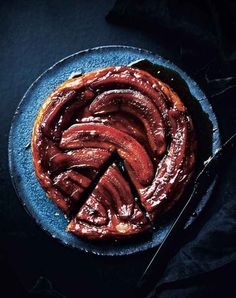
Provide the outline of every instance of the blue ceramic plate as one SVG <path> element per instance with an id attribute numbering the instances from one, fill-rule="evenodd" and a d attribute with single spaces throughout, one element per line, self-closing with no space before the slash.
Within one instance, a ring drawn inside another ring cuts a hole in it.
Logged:
<path id="1" fill-rule="evenodd" d="M 167 233 L 173 221 L 173 219 L 160 226 L 152 235 L 124 242 L 94 242 L 81 239 L 72 234 L 66 232 L 67 220 L 59 209 L 46 196 L 35 175 L 32 160 L 32 154 L 30 146 L 33 125 L 39 110 L 46 97 L 60 84 L 67 79 L 74 73 L 80 72 L 85 73 L 96 69 L 114 65 L 127 65 L 137 60 L 146 59 L 153 63 L 166 67 L 177 72 L 187 84 L 192 94 L 199 103 L 203 112 L 208 115 L 209 121 L 211 125 L 211 146 L 209 155 L 213 155 L 216 150 L 220 147 L 220 137 L 216 118 L 206 97 L 196 84 L 189 76 L 176 66 L 163 58 L 148 51 L 136 48 L 123 46 L 106 46 L 97 48 L 90 49 L 76 53 L 60 61 L 43 73 L 30 87 L 24 96 L 16 111 L 12 124 L 9 140 L 9 156 L 10 172 L 14 187 L 25 208 L 32 216 L 40 226 L 44 230 L 64 244 L 76 248 L 89 252 L 102 255 L 126 255 L 143 251 L 158 246 Z M 207 200 L 210 194 L 209 190 L 207 197 L 202 200 L 197 209 L 201 211 Z"/>

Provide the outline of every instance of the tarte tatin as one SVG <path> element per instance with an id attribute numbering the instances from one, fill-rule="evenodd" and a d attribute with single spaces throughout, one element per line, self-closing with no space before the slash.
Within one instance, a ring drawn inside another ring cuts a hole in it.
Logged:
<path id="1" fill-rule="evenodd" d="M 94 71 L 68 80 L 54 90 L 45 101 L 38 115 L 34 125 L 32 140 L 33 159 L 36 175 L 47 195 L 70 219 L 67 230 L 81 237 L 92 239 L 111 238 L 123 238 L 142 233 L 150 229 L 153 222 L 175 205 L 181 196 L 192 175 L 194 169 L 196 141 L 192 121 L 183 103 L 179 97 L 169 86 L 145 71 L 127 66 L 112 66 L 103 69 Z M 117 158 L 123 163 L 117 162 Z"/>

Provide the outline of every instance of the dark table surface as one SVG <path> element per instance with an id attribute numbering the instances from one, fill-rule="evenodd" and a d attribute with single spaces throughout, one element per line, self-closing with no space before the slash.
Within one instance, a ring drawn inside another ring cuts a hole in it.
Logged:
<path id="1" fill-rule="evenodd" d="M 8 172 L 8 160 L 7 151 L 8 135 L 13 114 L 18 104 L 28 87 L 41 73 L 60 59 L 73 53 L 84 49 L 102 45 L 116 44 L 129 45 L 148 49 L 178 64 L 179 54 L 172 53 L 170 48 L 164 50 L 157 41 L 147 34 L 140 30 L 116 26 L 106 22 L 105 17 L 114 4 L 115 0 L 98 1 L 88 0 L 74 0 L 60 1 L 56 0 L 20 1 L 13 0 L 0 3 L 0 92 L 1 96 L 0 105 L 1 114 L 0 121 L 1 134 L 0 151 L 1 160 L 0 167 L 0 184 L 1 240 L 0 261 L 7 265 L 18 280 L 27 290 L 34 288 L 37 282 L 43 284 L 43 280 L 48 288 L 50 283 L 56 290 L 66 297 L 84 297 L 84 292 L 88 298 L 93 297 L 127 297 L 127 291 L 133 287 L 154 251 L 126 257 L 102 257 L 84 253 L 63 246 L 43 232 L 27 214 L 21 205 L 13 189 Z M 230 119 L 226 119 L 226 135 L 230 135 L 227 124 Z M 217 113 L 217 102 L 215 108 Z"/>

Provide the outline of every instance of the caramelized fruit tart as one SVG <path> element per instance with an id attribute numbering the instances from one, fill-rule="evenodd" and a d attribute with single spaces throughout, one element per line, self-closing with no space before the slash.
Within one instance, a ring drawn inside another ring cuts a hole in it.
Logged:
<path id="1" fill-rule="evenodd" d="M 111 238 L 123 238 L 142 233 L 146 230 L 150 230 L 154 221 L 174 206 L 181 196 L 192 175 L 194 169 L 196 141 L 192 121 L 184 105 L 179 97 L 169 86 L 147 72 L 139 69 L 125 66 L 112 66 L 103 69 L 94 71 L 68 80 L 54 90 L 45 101 L 38 115 L 34 125 L 32 140 L 33 161 L 37 178 L 48 196 L 70 219 L 67 230 L 81 237 L 92 239 Z"/>

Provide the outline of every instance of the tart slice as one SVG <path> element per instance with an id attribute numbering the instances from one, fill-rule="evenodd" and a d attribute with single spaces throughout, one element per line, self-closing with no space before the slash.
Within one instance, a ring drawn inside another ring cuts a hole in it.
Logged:
<path id="1" fill-rule="evenodd" d="M 110 238 L 121 238 L 138 234 L 150 228 L 149 224 L 144 214 L 140 209 L 133 196 L 130 187 L 115 164 L 112 164 L 101 178 L 97 185 L 76 216 L 69 224 L 67 230 L 79 236 L 91 239 Z"/>

